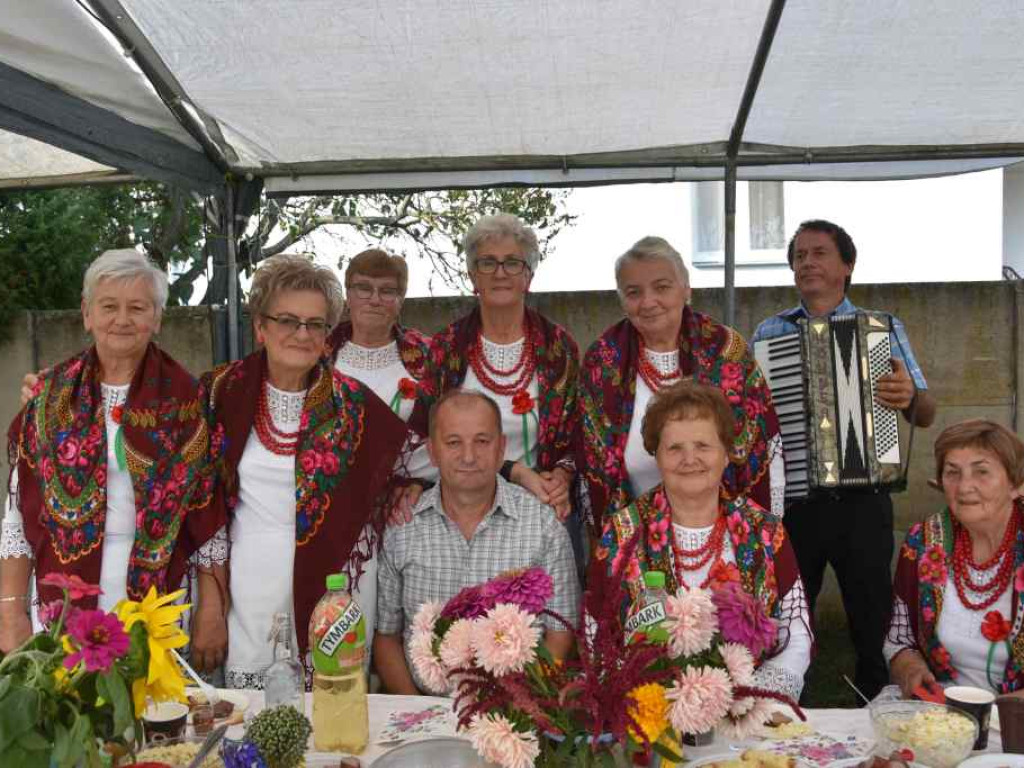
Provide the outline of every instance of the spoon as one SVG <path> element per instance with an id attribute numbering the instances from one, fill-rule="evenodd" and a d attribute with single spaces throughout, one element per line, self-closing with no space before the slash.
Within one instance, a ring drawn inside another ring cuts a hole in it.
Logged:
<path id="1" fill-rule="evenodd" d="M 861 692 L 849 677 L 845 674 L 843 674 L 842 677 L 858 696 L 863 700 L 865 704 L 870 705 L 871 702 L 866 695 Z"/>
<path id="2" fill-rule="evenodd" d="M 182 667 L 189 675 L 201 690 L 206 699 L 208 704 L 212 706 L 217 704 L 220 698 L 215 688 L 200 677 L 187 661 L 180 655 L 176 649 L 171 649 L 171 652 Z"/>

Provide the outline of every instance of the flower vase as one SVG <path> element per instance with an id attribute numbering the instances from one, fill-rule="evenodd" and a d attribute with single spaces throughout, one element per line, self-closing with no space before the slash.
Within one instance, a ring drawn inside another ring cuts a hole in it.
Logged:
<path id="1" fill-rule="evenodd" d="M 541 752 L 535 763 L 536 768 L 562 768 L 567 765 L 581 768 L 608 764 L 600 762 L 599 753 L 611 754 L 615 768 L 632 768 L 622 746 L 616 742 L 612 733 L 605 733 L 598 737 L 580 735 L 576 737 L 574 748 L 569 752 L 568 763 L 563 747 L 565 736 L 553 734 L 543 734 L 541 740 Z"/>

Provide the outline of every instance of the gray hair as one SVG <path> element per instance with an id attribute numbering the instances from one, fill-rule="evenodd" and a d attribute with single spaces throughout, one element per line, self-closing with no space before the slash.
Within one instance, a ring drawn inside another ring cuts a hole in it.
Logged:
<path id="1" fill-rule="evenodd" d="M 535 272 L 540 260 L 538 240 L 533 230 L 514 215 L 506 213 L 500 213 L 495 215 L 484 216 L 473 225 L 463 238 L 462 247 L 465 254 L 468 271 L 472 272 L 475 268 L 478 250 L 481 244 L 490 239 L 510 237 L 516 241 L 531 272 Z"/>
<path id="2" fill-rule="evenodd" d="M 684 286 L 689 286 L 689 278 L 688 271 L 680 254 L 663 238 L 656 236 L 647 236 L 637 241 L 631 248 L 617 258 L 614 267 L 614 271 L 617 290 L 621 293 L 620 275 L 626 265 L 632 262 L 639 262 L 660 260 L 670 262 L 675 268 Z"/>
<path id="3" fill-rule="evenodd" d="M 333 269 L 313 263 L 311 255 L 295 253 L 283 253 L 264 260 L 254 274 L 248 301 L 251 317 L 257 318 L 267 314 L 274 299 L 281 291 L 296 290 L 306 290 L 320 292 L 325 298 L 327 305 L 327 323 L 333 327 L 340 319 L 344 306 L 343 290 L 340 282 Z"/>
<path id="4" fill-rule="evenodd" d="M 165 271 L 156 266 L 148 256 L 132 248 L 107 250 L 91 263 L 84 275 L 82 293 L 83 300 L 89 305 L 99 283 L 106 280 L 123 281 L 145 278 L 149 281 L 157 318 L 161 316 L 169 295 L 169 281 Z"/>

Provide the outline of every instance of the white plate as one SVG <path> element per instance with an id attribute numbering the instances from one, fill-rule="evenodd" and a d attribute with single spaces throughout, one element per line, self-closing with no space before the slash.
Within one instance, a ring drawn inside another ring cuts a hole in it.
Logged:
<path id="1" fill-rule="evenodd" d="M 867 756 L 846 758 L 834 761 L 826 766 L 826 768 L 849 768 L 867 760 L 872 756 L 868 755 Z M 907 764 L 913 768 L 927 768 L 923 764 L 915 762 L 911 762 Z"/>
<path id="2" fill-rule="evenodd" d="M 958 768 L 1024 768 L 1024 754 L 992 753 L 984 753 L 967 759 L 960 763 Z"/>
<path id="3" fill-rule="evenodd" d="M 740 749 L 730 752 L 720 753 L 697 758 L 686 763 L 686 768 L 694 768 L 712 763 L 735 761 L 740 760 L 745 749 Z"/>
<path id="4" fill-rule="evenodd" d="M 234 713 L 243 713 L 249 708 L 249 701 L 248 697 L 244 692 L 236 690 L 218 688 L 216 691 L 221 700 L 228 701 L 234 705 Z M 203 690 L 197 687 L 187 687 L 185 691 L 186 696 L 203 696 Z"/>

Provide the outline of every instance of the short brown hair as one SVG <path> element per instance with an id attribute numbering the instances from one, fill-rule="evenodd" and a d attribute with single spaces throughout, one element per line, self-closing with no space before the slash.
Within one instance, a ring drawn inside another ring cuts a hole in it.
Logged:
<path id="1" fill-rule="evenodd" d="M 253 320 L 267 314 L 276 296 L 283 291 L 296 290 L 318 291 L 323 294 L 327 304 L 327 323 L 332 326 L 336 324 L 341 316 L 344 304 L 343 294 L 339 280 L 333 270 L 313 262 L 310 254 L 285 253 L 264 259 L 254 274 L 249 294 L 249 308 Z"/>
<path id="2" fill-rule="evenodd" d="M 662 431 L 669 421 L 709 419 L 714 422 L 720 440 L 727 453 L 731 450 L 735 435 L 735 418 L 732 409 L 721 390 L 716 387 L 689 381 L 683 381 L 657 393 L 644 414 L 641 428 L 644 448 L 649 454 L 654 455 L 658 448 Z"/>
<path id="3" fill-rule="evenodd" d="M 941 483 L 944 463 L 949 452 L 956 449 L 971 447 L 988 451 L 998 457 L 1014 487 L 1024 484 L 1024 445 L 1018 436 L 1005 427 L 992 421 L 984 419 L 974 419 L 952 425 L 943 430 L 936 440 L 934 450 L 936 465 L 936 478 Z"/>
<path id="4" fill-rule="evenodd" d="M 408 278 L 408 267 L 405 259 L 399 256 L 390 254 L 385 250 L 377 248 L 373 248 L 362 251 L 350 260 L 345 272 L 345 288 L 350 289 L 354 276 L 361 275 L 374 278 L 381 278 L 392 277 L 396 279 L 400 297 L 404 298 L 407 290 Z"/>
<path id="5" fill-rule="evenodd" d="M 456 388 L 447 391 L 430 407 L 428 421 L 428 434 L 431 439 L 435 436 L 435 429 L 438 415 L 442 407 L 450 401 L 458 399 L 470 399 L 484 402 L 492 411 L 497 427 L 498 436 L 502 436 L 502 416 L 499 406 L 490 396 L 477 390 Z"/>

